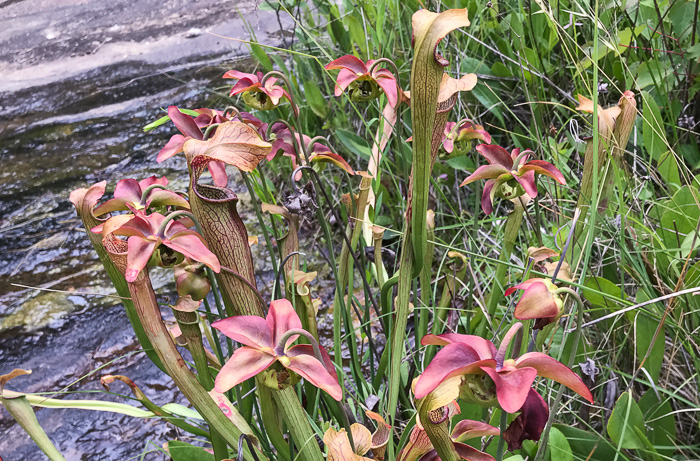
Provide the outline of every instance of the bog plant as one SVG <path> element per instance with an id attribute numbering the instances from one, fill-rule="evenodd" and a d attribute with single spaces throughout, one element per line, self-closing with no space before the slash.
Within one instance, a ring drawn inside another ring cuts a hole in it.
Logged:
<path id="1" fill-rule="evenodd" d="M 240 98 L 237 106 L 191 109 L 172 106 L 152 128 L 172 122 L 178 131 L 156 156 L 159 163 L 183 152 L 190 177 L 188 191 L 170 190 L 167 178 L 122 179 L 109 199 L 105 181 L 73 192 L 70 197 L 95 249 L 124 303 L 141 347 L 186 397 L 202 423 L 149 401 L 127 377 L 105 379 L 125 382 L 148 411 L 201 439 L 194 458 L 184 458 L 171 443 L 172 459 L 320 460 L 411 460 L 606 459 L 610 450 L 622 458 L 660 459 L 660 439 L 649 436 L 639 403 L 626 391 L 612 408 L 615 394 L 595 380 L 595 351 L 582 333 L 588 306 L 591 323 L 605 320 L 597 300 L 608 291 L 603 279 L 589 276 L 592 242 L 599 237 L 595 219 L 603 219 L 626 168 L 624 152 L 637 122 L 636 93 L 625 91 L 617 104 L 607 109 L 580 95 L 578 110 L 594 114 L 592 138 L 586 142 L 582 179 L 574 178 L 558 145 L 499 145 L 508 126 L 483 126 L 452 113 L 461 112 L 460 93 L 476 92 L 481 84 L 475 70 L 451 64 L 438 50 L 451 33 L 470 27 L 468 9 L 448 9 L 438 14 L 423 8 L 413 13 L 411 59 L 394 61 L 380 52 L 364 62 L 346 42 L 358 33 L 351 20 L 348 35 L 331 25 L 331 36 L 352 53 L 322 64 L 336 86 L 333 94 L 348 111 L 376 111 L 371 144 L 339 127 L 337 145 L 310 128 L 329 108 L 315 81 L 304 83 L 304 96 L 281 60 L 278 71 L 248 73 L 230 69 L 223 78 L 236 80 L 229 94 Z M 32 396 L 5 390 L 1 400 L 51 459 L 63 459 L 33 418 Z M 484 234 L 497 225 L 500 241 L 475 242 L 501 249 L 492 272 L 484 271 L 472 242 L 441 239 L 454 228 L 472 226 L 473 236 Z M 167 328 L 148 273 L 157 268 L 173 269 L 178 299 L 169 308 L 178 323 L 175 333 Z M 271 292 L 260 290 L 250 247 L 261 232 L 275 274 Z M 433 210 L 451 207 L 454 193 L 477 205 L 469 222 L 451 222 Z M 310 271 L 309 228 L 320 230 L 330 274 Z M 247 226 L 241 218 L 232 182 L 241 182 L 249 191 L 258 222 Z M 608 406 L 611 410 L 604 435 L 590 425 L 588 415 Z M 331 293 L 315 294 L 314 280 L 323 277 L 335 283 Z M 382 219 L 381 206 L 398 208 L 390 225 Z M 360 150 L 364 172 L 353 168 L 358 162 L 341 154 Z M 251 50 L 264 66 L 272 63 L 256 43 Z M 516 242 L 532 247 L 519 266 Z M 329 307 L 332 298 L 332 322 L 322 321 L 318 309 Z M 695 247 L 694 239 L 680 274 L 699 273 L 687 267 Z M 649 359 L 655 341 L 647 341 L 641 362 Z M 646 401 L 643 406 L 654 414 L 664 405 Z M 23 371 L 16 371 L 0 379 L 0 388 Z M 653 245 L 669 243 L 657 230 Z M 676 196 L 659 211 L 680 206 Z M 336 9 L 329 9 L 329 19 L 340 22 Z M 483 179 L 483 189 L 464 187 Z M 640 219 L 629 227 L 643 232 Z M 279 183 L 265 176 L 270 171 L 278 175 Z M 475 99 L 485 103 L 483 87 Z M 455 178 L 453 190 L 443 178 Z"/>

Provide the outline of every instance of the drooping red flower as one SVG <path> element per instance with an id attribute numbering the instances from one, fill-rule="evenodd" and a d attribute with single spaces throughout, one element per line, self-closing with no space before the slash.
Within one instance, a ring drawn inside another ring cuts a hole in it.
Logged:
<path id="1" fill-rule="evenodd" d="M 183 113 L 175 106 L 168 106 L 168 115 L 172 121 L 181 133 L 172 136 L 168 142 L 161 150 L 158 154 L 156 160 L 159 163 L 183 151 L 184 143 L 191 139 L 203 140 L 204 136 L 201 129 L 215 123 L 222 123 L 226 120 L 218 111 L 202 110 L 202 114 L 196 118 Z M 228 182 L 224 163 L 220 162 L 209 162 L 208 167 L 211 174 L 214 184 L 220 187 L 225 187 Z"/>
<path id="2" fill-rule="evenodd" d="M 516 305 L 514 314 L 515 318 L 522 320 L 537 319 L 534 325 L 534 329 L 540 329 L 547 325 L 556 321 L 561 315 L 561 310 L 563 307 L 563 302 L 560 296 L 555 291 L 559 288 L 548 279 L 540 278 L 532 278 L 516 286 L 510 288 L 505 291 L 506 296 L 513 294 L 517 290 L 524 290 L 523 295 Z"/>
<path id="3" fill-rule="evenodd" d="M 509 343 L 522 324 L 519 323 L 510 328 L 497 352 L 494 343 L 477 336 L 456 334 L 425 335 L 420 343 L 424 345 L 444 345 L 445 347 L 438 352 L 417 381 L 415 388 L 416 399 L 422 398 L 442 385 L 445 395 L 465 398 L 482 405 L 491 406 L 497 403 L 503 410 L 509 413 L 517 412 L 523 405 L 536 376 L 551 379 L 566 386 L 590 402 L 593 403 L 592 395 L 579 376 L 563 364 L 545 354 L 537 352 L 527 353 L 516 359 L 505 359 Z"/>
<path id="4" fill-rule="evenodd" d="M 311 140 L 309 136 L 295 133 L 293 138 L 291 131 L 284 125 L 280 123 L 273 125 L 272 132 L 275 138 L 272 144 L 272 148 L 270 153 L 267 158 L 268 161 L 273 159 L 279 151 L 283 151 L 283 155 L 290 158 L 294 169 L 299 166 L 296 153 L 297 147 L 303 142 L 307 152 L 308 157 L 307 162 L 311 164 L 319 162 L 324 163 L 331 163 L 343 169 L 351 175 L 356 174 L 353 169 L 342 156 L 332 152 L 330 148 L 320 143 L 315 142 L 312 147 L 310 144 Z M 304 158 L 303 150 L 299 153 L 299 157 Z"/>
<path id="5" fill-rule="evenodd" d="M 538 441 L 546 425 L 549 415 L 549 410 L 547 405 L 543 398 L 534 389 L 530 389 L 526 400 L 521 409 L 519 410 L 520 414 L 510 424 L 503 434 L 503 438 L 507 442 L 509 451 L 513 451 L 521 448 L 523 440 L 529 440 Z"/>
<path id="6" fill-rule="evenodd" d="M 467 119 L 457 128 L 457 122 L 447 122 L 445 128 L 442 140 L 442 145 L 445 151 L 449 154 L 453 153 L 466 154 L 471 146 L 471 141 L 475 140 L 479 140 L 487 144 L 491 142 L 491 136 L 481 125 L 477 125 Z"/>
<path id="7" fill-rule="evenodd" d="M 483 192 L 481 203 L 483 211 L 488 215 L 493 211 L 493 199 L 495 194 L 504 199 L 513 199 L 521 196 L 525 193 L 532 197 L 537 196 L 537 188 L 535 180 L 535 173 L 542 174 L 551 177 L 561 184 L 565 184 L 565 179 L 559 170 L 551 163 L 541 160 L 528 160 L 533 151 L 528 149 L 521 152 L 519 148 L 514 149 L 510 154 L 500 146 L 494 145 L 481 144 L 475 149 L 486 158 L 488 165 L 481 166 L 463 181 L 462 186 L 481 179 L 487 179 Z"/>
<path id="8" fill-rule="evenodd" d="M 340 69 L 336 83 L 335 96 L 340 96 L 347 88 L 349 96 L 352 101 L 362 102 L 374 99 L 380 95 L 380 87 L 386 95 L 389 103 L 392 107 L 396 107 L 399 101 L 399 91 L 397 84 L 396 77 L 387 69 L 376 66 L 369 72 L 375 60 L 370 60 L 365 63 L 357 57 L 351 55 L 347 55 L 333 61 L 325 66 L 326 70 Z"/>
<path id="9" fill-rule="evenodd" d="M 185 209 L 189 209 L 189 204 L 185 198 L 171 191 L 158 188 L 151 189 L 145 198 L 143 194 L 145 190 L 154 185 L 166 186 L 169 183 L 166 177 L 157 178 L 155 175 L 137 182 L 135 179 L 123 179 L 118 182 L 114 192 L 114 198 L 109 200 L 95 208 L 94 212 L 95 216 L 100 216 L 104 214 L 116 211 L 137 210 L 144 210 L 150 207 L 171 206 Z"/>
<path id="10" fill-rule="evenodd" d="M 234 316 L 215 322 L 211 325 L 228 337 L 242 344 L 222 368 L 215 379 L 215 391 L 226 392 L 234 386 L 258 374 L 277 362 L 301 376 L 318 388 L 322 389 L 339 402 L 342 398 L 343 392 L 338 382 L 337 375 L 330 358 L 323 347 L 319 346 L 323 362 L 318 360 L 313 351 L 313 346 L 306 344 L 290 345 L 300 335 L 288 333 L 301 330 L 302 324 L 291 303 L 285 299 L 272 301 L 266 318 L 255 316 Z"/>
<path id="11" fill-rule="evenodd" d="M 249 106 L 259 110 L 272 110 L 278 106 L 282 98 L 287 99 L 292 105 L 294 112 L 298 114 L 298 110 L 287 90 L 283 87 L 275 83 L 279 80 L 275 77 L 267 78 L 263 86 L 264 75 L 261 71 L 254 74 L 246 73 L 235 70 L 229 70 L 224 74 L 223 78 L 238 80 L 231 89 L 230 94 L 231 96 L 243 93 L 243 99 Z"/>
<path id="12" fill-rule="evenodd" d="M 161 244 L 178 254 L 203 263 L 218 273 L 220 269 L 218 258 L 208 249 L 203 239 L 196 231 L 189 229 L 179 221 L 173 220 L 169 221 L 161 234 L 160 228 L 166 217 L 159 213 L 146 214 L 137 211 L 135 215 L 120 215 L 112 217 L 103 224 L 91 230 L 96 233 L 102 233 L 104 239 L 113 234 L 127 237 L 127 268 L 125 272 L 125 279 L 129 282 L 133 282 L 148 263 L 151 257 Z M 173 258 L 172 264 L 176 263 L 178 258 Z M 173 255 L 166 254 L 167 258 Z M 164 259 L 163 253 L 160 259 Z"/>

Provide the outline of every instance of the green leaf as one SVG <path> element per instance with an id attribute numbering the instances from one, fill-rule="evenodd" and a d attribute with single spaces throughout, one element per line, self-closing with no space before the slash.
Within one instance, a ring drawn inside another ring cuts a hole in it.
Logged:
<path id="1" fill-rule="evenodd" d="M 199 420 L 205 420 L 201 416 L 197 411 L 179 404 L 175 403 L 169 403 L 162 406 L 161 408 L 169 413 L 186 418 L 194 419 Z"/>
<path id="2" fill-rule="evenodd" d="M 552 461 L 573 461 L 574 459 L 571 447 L 565 435 L 561 431 L 552 426 L 549 437 L 549 448 Z"/>
<path id="3" fill-rule="evenodd" d="M 339 129 L 334 132 L 341 144 L 350 151 L 366 159 L 369 159 L 371 155 L 371 149 L 366 140 L 349 131 Z"/>
<path id="4" fill-rule="evenodd" d="M 169 441 L 167 447 L 168 451 L 174 461 L 215 461 L 214 455 L 211 454 L 202 448 L 191 445 L 184 442 L 176 441 Z"/>
<path id="5" fill-rule="evenodd" d="M 658 320 L 651 317 L 643 310 L 633 311 L 628 313 L 628 317 L 634 324 L 634 340 L 637 359 L 641 362 L 644 358 L 653 338 L 655 332 L 658 326 Z M 663 364 L 665 348 L 665 328 L 662 328 L 657 339 L 644 366 L 654 381 L 657 381 Z M 641 303 L 650 300 L 649 296 L 641 288 L 636 295 L 636 302 Z"/>
<path id="6" fill-rule="evenodd" d="M 566 438 L 576 459 L 592 461 L 610 461 L 614 459 L 616 454 L 615 448 L 604 438 L 599 434 L 561 424 L 554 424 L 554 427 L 561 431 Z"/>
<path id="7" fill-rule="evenodd" d="M 143 127 L 143 131 L 146 132 L 150 131 L 166 123 L 170 120 L 170 117 L 166 115 L 147 125 Z"/>
<path id="8" fill-rule="evenodd" d="M 617 401 L 614 407 L 607 425 L 607 431 L 610 438 L 619 448 L 628 449 L 642 449 L 647 448 L 649 443 L 644 434 L 644 422 L 642 413 L 638 405 L 630 395 L 629 392 L 624 392 Z"/>
<path id="9" fill-rule="evenodd" d="M 304 83 L 304 91 L 306 99 L 311 109 L 318 117 L 325 118 L 328 113 L 328 106 L 317 84 L 307 79 Z"/>
<path id="10" fill-rule="evenodd" d="M 656 163 L 658 172 L 668 185 L 681 185 L 678 165 L 672 152 L 669 150 L 665 134 L 665 129 L 662 116 L 658 106 L 655 101 L 649 93 L 642 91 L 642 98 L 644 103 L 643 112 L 643 134 L 644 146 L 647 152 Z"/>
<path id="11" fill-rule="evenodd" d="M 669 451 L 673 451 L 677 435 L 675 418 L 669 397 L 660 402 L 653 391 L 649 389 L 642 397 L 638 403 L 644 417 L 645 424 L 647 427 L 650 441 L 656 446 L 658 451 L 663 451 L 659 446 L 667 446 Z"/>
<path id="12" fill-rule="evenodd" d="M 267 73 L 273 70 L 272 62 L 269 57 L 264 50 L 259 44 L 255 43 L 250 43 L 251 53 Z"/>
<path id="13" fill-rule="evenodd" d="M 620 307 L 619 301 L 615 301 L 622 295 L 620 288 L 612 282 L 602 277 L 588 277 L 583 285 L 591 290 L 584 290 L 583 293 L 586 299 L 592 304 L 596 306 L 605 308 L 616 309 Z"/>

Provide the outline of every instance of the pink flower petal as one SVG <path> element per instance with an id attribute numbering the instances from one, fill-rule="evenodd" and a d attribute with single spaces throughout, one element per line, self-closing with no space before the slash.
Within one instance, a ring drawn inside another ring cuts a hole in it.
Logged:
<path id="1" fill-rule="evenodd" d="M 304 354 L 315 357 L 313 346 L 309 344 L 298 344 L 291 347 L 285 354 L 289 356 L 294 356 Z M 337 373 L 334 364 L 329 355 L 327 351 L 323 346 L 319 345 L 319 349 L 320 349 L 323 360 L 323 364 L 328 372 L 333 377 L 337 380 Z"/>
<path id="2" fill-rule="evenodd" d="M 146 266 L 150 258 L 154 251 L 160 243 L 159 241 L 148 240 L 140 236 L 132 236 L 128 238 L 127 263 L 127 268 L 125 272 L 125 278 L 127 282 L 131 282 L 135 281 L 139 274 Z"/>
<path id="3" fill-rule="evenodd" d="M 202 139 L 203 135 L 199 128 L 192 117 L 183 113 L 175 106 L 168 106 L 168 115 L 177 128 L 180 130 L 183 135 L 191 137 L 195 139 Z"/>
<path id="4" fill-rule="evenodd" d="M 223 393 L 263 371 L 273 364 L 276 359 L 272 356 L 258 350 L 247 347 L 240 347 L 224 365 L 219 372 L 215 380 L 215 385 L 214 389 L 218 392 Z"/>
<path id="5" fill-rule="evenodd" d="M 218 187 L 226 187 L 228 183 L 228 178 L 225 167 L 225 163 L 218 161 L 210 161 L 207 165 L 212 178 L 213 183 Z"/>
<path id="6" fill-rule="evenodd" d="M 531 197 L 536 197 L 538 192 L 535 181 L 535 171 L 527 171 L 521 176 L 516 175 L 512 176 L 523 186 L 523 188 L 527 194 Z"/>
<path id="7" fill-rule="evenodd" d="M 493 211 L 493 202 L 494 188 L 497 182 L 498 181 L 494 179 L 490 179 L 485 183 L 484 188 L 482 193 L 481 204 L 482 209 L 486 215 L 490 215 Z"/>
<path id="8" fill-rule="evenodd" d="M 130 179 L 123 179 L 118 182 L 115 188 L 114 197 L 123 201 L 124 203 L 129 202 L 138 204 L 141 200 L 142 193 L 142 189 L 138 181 L 128 178 Z"/>
<path id="9" fill-rule="evenodd" d="M 353 169 L 342 156 L 329 151 L 324 152 L 312 154 L 309 159 L 309 163 L 322 162 L 327 163 L 331 163 L 341 168 L 351 175 L 355 175 L 355 171 Z"/>
<path id="10" fill-rule="evenodd" d="M 269 310 L 266 319 L 267 324 L 269 329 L 272 333 L 272 342 L 276 347 L 286 332 L 292 329 L 302 329 L 302 324 L 298 315 L 295 311 L 291 303 L 286 299 L 279 299 L 271 302 Z M 285 345 L 285 349 L 288 344 L 296 339 L 297 336 L 291 336 Z"/>
<path id="11" fill-rule="evenodd" d="M 395 108 L 399 102 L 398 93 L 397 83 L 395 78 L 391 74 L 391 77 L 380 76 L 375 79 L 377 83 L 383 90 L 387 97 L 390 106 Z"/>
<path id="12" fill-rule="evenodd" d="M 495 179 L 503 174 L 507 174 L 511 171 L 498 164 L 490 164 L 488 165 L 483 165 L 478 168 L 460 184 L 460 187 L 481 179 Z"/>
<path id="13" fill-rule="evenodd" d="M 116 211 L 127 210 L 127 208 L 124 200 L 116 198 L 113 198 L 101 204 L 101 205 L 94 209 L 94 215 L 99 216 Z"/>
<path id="14" fill-rule="evenodd" d="M 521 367 L 511 370 L 503 370 L 499 372 L 492 368 L 485 367 L 480 368 L 492 378 L 496 386 L 497 397 L 499 404 L 503 410 L 509 413 L 515 413 L 523 406 L 533 382 L 538 373 L 534 368 L 526 367 Z"/>
<path id="15" fill-rule="evenodd" d="M 188 138 L 180 134 L 177 134 L 172 136 L 168 142 L 159 152 L 157 156 L 156 161 L 159 163 L 175 155 L 183 150 L 183 146 L 185 142 Z"/>
<path id="16" fill-rule="evenodd" d="M 358 75 L 362 75 L 367 73 L 368 69 L 364 62 L 358 58 L 352 55 L 346 55 L 333 61 L 325 66 L 325 70 L 340 69 L 346 69 L 351 71 Z"/>
<path id="17" fill-rule="evenodd" d="M 260 81 L 255 74 L 246 73 L 235 70 L 229 70 L 224 74 L 222 78 L 241 79 L 248 79 L 252 82 Z"/>
<path id="18" fill-rule="evenodd" d="M 457 452 L 460 456 L 463 459 L 471 461 L 495 461 L 495 458 L 488 454 L 480 451 L 475 448 L 465 444 L 461 443 L 454 443 L 454 446 Z"/>
<path id="19" fill-rule="evenodd" d="M 339 73 L 336 82 L 335 93 L 334 91 L 335 96 L 340 96 L 351 83 L 359 78 L 359 76 L 350 70 L 346 69 L 342 69 Z"/>
<path id="20" fill-rule="evenodd" d="M 215 328 L 228 337 L 241 344 L 254 348 L 268 348 L 272 349 L 275 345 L 272 341 L 272 334 L 266 321 L 262 317 L 249 315 L 229 317 L 212 323 L 212 327 Z"/>
<path id="21" fill-rule="evenodd" d="M 497 352 L 495 345 L 490 341 L 479 336 L 473 335 L 468 335 L 453 333 L 446 333 L 438 336 L 430 334 L 423 337 L 421 341 L 421 345 L 446 345 L 456 343 L 464 344 L 474 349 L 481 359 L 487 359 L 494 358 Z"/>
<path id="22" fill-rule="evenodd" d="M 315 357 L 302 353 L 290 357 L 289 352 L 296 353 L 299 349 L 293 351 L 291 348 L 287 355 L 290 361 L 288 368 L 292 370 L 304 378 L 315 386 L 327 392 L 333 398 L 338 401 L 342 401 L 343 392 L 338 382 Z"/>
<path id="23" fill-rule="evenodd" d="M 483 155 L 490 164 L 496 165 L 500 165 L 509 171 L 513 168 L 513 160 L 507 151 L 498 145 L 481 144 L 476 147 L 477 151 Z"/>
<path id="24" fill-rule="evenodd" d="M 559 313 L 559 308 L 548 288 L 545 284 L 540 282 L 530 285 L 525 291 L 522 297 L 516 305 L 514 313 L 515 318 L 522 320 L 541 318 L 548 318 L 557 316 Z"/>
<path id="25" fill-rule="evenodd" d="M 538 283 L 543 283 L 541 278 L 532 278 L 525 281 L 518 285 L 509 288 L 505 291 L 505 295 L 507 296 L 512 294 L 513 293 L 517 290 L 524 290 L 531 286 L 532 285 Z"/>
<path id="26" fill-rule="evenodd" d="M 163 244 L 172 249 L 192 259 L 203 263 L 212 269 L 216 273 L 220 272 L 221 266 L 218 259 L 207 247 L 204 243 L 202 237 L 196 231 L 186 230 L 177 233 L 171 237 L 163 240 Z"/>
<path id="27" fill-rule="evenodd" d="M 531 367 L 535 369 L 538 375 L 564 385 L 578 394 L 591 403 L 595 403 L 590 391 L 578 375 L 565 365 L 550 357 L 544 354 L 536 352 L 531 352 L 525 354 L 516 360 L 516 365 L 518 368 L 525 367 Z"/>
<path id="28" fill-rule="evenodd" d="M 501 433 L 499 429 L 481 421 L 467 420 L 461 420 L 455 425 L 451 435 L 451 438 L 455 441 L 462 441 L 478 437 L 499 435 Z"/>
<path id="29" fill-rule="evenodd" d="M 548 162 L 541 160 L 531 160 L 521 167 L 519 171 L 527 171 L 532 170 L 540 174 L 548 176 L 556 180 L 561 184 L 565 184 L 565 180 L 562 173 L 555 166 Z"/>
<path id="30" fill-rule="evenodd" d="M 493 363 L 495 367 L 495 361 L 491 359 L 481 360 L 478 354 L 473 348 L 461 343 L 454 343 L 448 345 L 439 351 L 421 375 L 415 385 L 415 398 L 419 399 L 424 397 L 435 389 L 444 381 L 452 377 L 464 374 L 469 374 L 478 369 L 482 365 Z"/>
<path id="31" fill-rule="evenodd" d="M 146 178 L 140 181 L 139 180 L 139 185 L 142 191 L 151 186 L 156 184 L 164 186 L 167 186 L 169 182 L 165 175 L 160 178 L 154 175 Z"/>

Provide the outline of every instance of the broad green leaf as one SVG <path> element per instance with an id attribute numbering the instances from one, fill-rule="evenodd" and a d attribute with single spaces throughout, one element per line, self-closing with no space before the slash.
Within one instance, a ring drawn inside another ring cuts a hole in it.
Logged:
<path id="1" fill-rule="evenodd" d="M 366 140 L 347 130 L 337 129 L 335 134 L 343 146 L 352 152 L 366 159 L 369 159 L 371 155 L 371 150 L 369 145 Z"/>
<path id="2" fill-rule="evenodd" d="M 305 97 L 312 111 L 319 117 L 323 119 L 328 115 L 328 107 L 327 102 L 324 98 L 317 84 L 307 79 L 304 83 L 304 89 Z"/>
<path id="3" fill-rule="evenodd" d="M 41 395 L 33 394 L 25 394 L 23 395 L 32 406 L 47 408 L 64 409 L 68 408 L 110 412 L 118 413 L 130 416 L 137 417 L 146 418 L 155 416 L 152 412 L 143 410 L 130 405 L 116 402 L 97 400 L 75 400 L 47 398 Z M 5 389 L 3 394 L 7 397 L 15 397 L 23 394 Z"/>
<path id="4" fill-rule="evenodd" d="M 554 424 L 554 427 L 561 431 L 566 438 L 577 460 L 602 461 L 610 461 L 614 459 L 616 454 L 615 448 L 602 435 L 577 428 L 561 424 Z"/>
<path id="5" fill-rule="evenodd" d="M 178 441 L 170 441 L 167 445 L 168 451 L 174 461 L 215 461 L 214 455 L 206 451 L 203 448 L 194 446 L 184 442 Z"/>
<path id="6" fill-rule="evenodd" d="M 566 436 L 558 429 L 552 426 L 549 436 L 549 441 L 550 459 L 553 461 L 573 461 L 574 459 L 571 447 Z"/>
<path id="7" fill-rule="evenodd" d="M 623 449 L 643 449 L 648 447 L 648 442 L 644 434 L 644 422 L 642 413 L 638 405 L 630 395 L 629 392 L 624 392 L 620 397 L 615 404 L 607 425 L 607 432 L 614 444 Z"/>
<path id="8" fill-rule="evenodd" d="M 0 402 L 17 422 L 26 432 L 51 461 L 67 461 L 58 450 L 49 438 L 37 420 L 35 413 L 29 402 L 24 396 L 7 399 L 0 398 Z M 7 395 L 7 390 L 3 395 Z"/>
<path id="9" fill-rule="evenodd" d="M 637 359 L 641 363 L 650 345 L 657 327 L 658 327 L 658 320 L 652 318 L 643 310 L 633 311 L 628 313 L 628 317 L 634 324 L 634 342 Z M 644 366 L 656 383 L 657 381 L 663 364 L 665 347 L 665 328 L 662 328 L 656 341 Z M 636 302 L 640 303 L 650 300 L 649 296 L 641 289 L 636 293 Z"/>
<path id="10" fill-rule="evenodd" d="M 648 390 L 642 397 L 638 403 L 643 415 L 650 441 L 656 446 L 658 451 L 664 451 L 658 447 L 662 446 L 670 447 L 669 451 L 674 449 L 674 443 L 676 440 L 676 425 L 674 413 L 670 402 L 670 398 L 665 398 L 660 402 L 653 390 Z"/>
<path id="11" fill-rule="evenodd" d="M 651 158 L 655 161 L 658 172 L 668 185 L 681 185 L 678 165 L 672 152 L 668 148 L 662 116 L 658 106 L 650 94 L 642 90 L 643 108 L 643 137 L 645 149 Z"/>
<path id="12" fill-rule="evenodd" d="M 616 309 L 620 307 L 620 303 L 616 300 L 620 298 L 622 294 L 620 288 L 612 282 L 602 277 L 589 277 L 584 284 L 585 287 L 590 288 L 590 290 L 584 290 L 583 293 L 586 299 L 592 304 L 599 307 L 603 307 L 612 309 Z"/>

